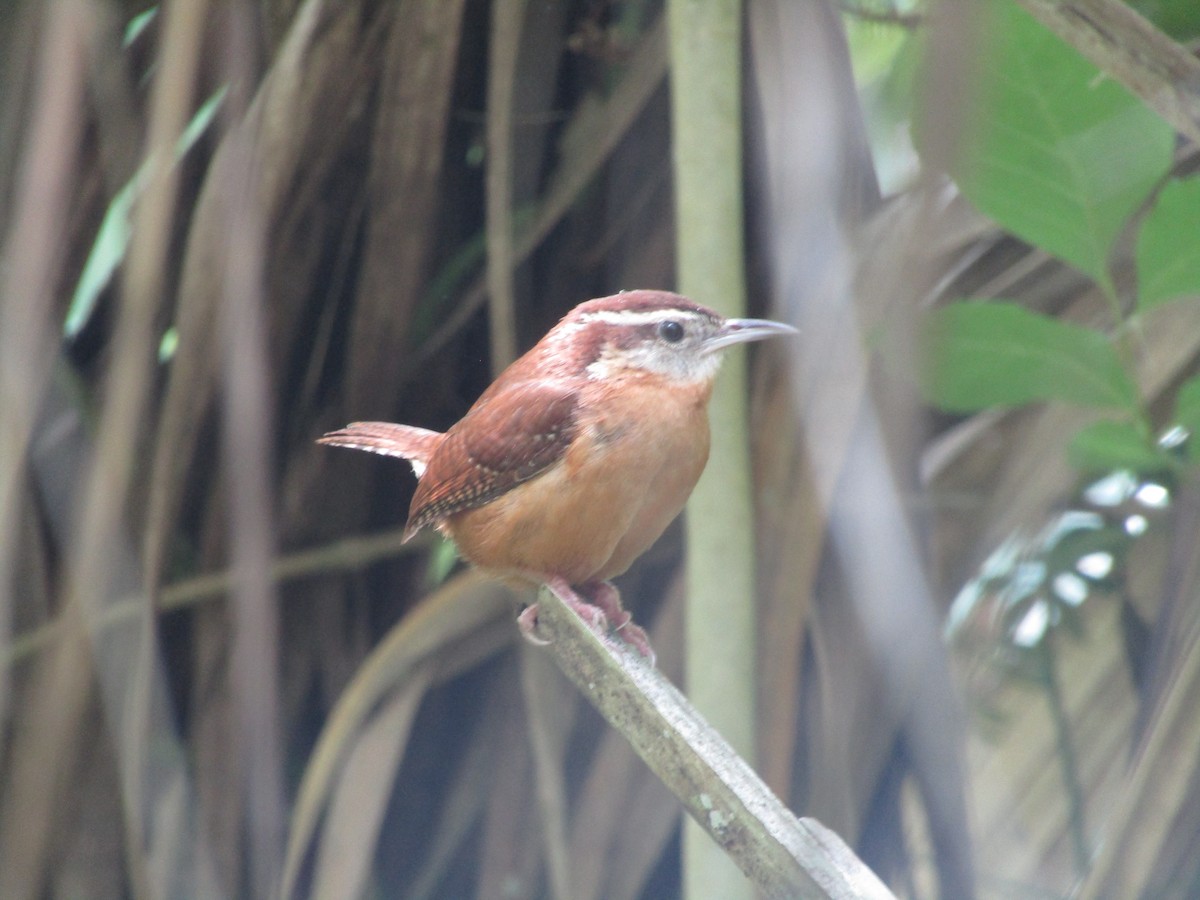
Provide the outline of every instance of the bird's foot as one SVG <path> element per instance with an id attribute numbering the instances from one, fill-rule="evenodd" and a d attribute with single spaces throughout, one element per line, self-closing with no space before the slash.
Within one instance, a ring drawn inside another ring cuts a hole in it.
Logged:
<path id="1" fill-rule="evenodd" d="M 539 605 L 535 602 L 528 606 L 518 615 L 517 622 L 522 636 L 531 643 L 538 646 L 546 646 L 552 642 L 540 636 L 537 632 Z"/>
<path id="2" fill-rule="evenodd" d="M 608 632 L 609 622 L 602 608 L 584 601 L 564 579 L 553 579 L 546 584 L 597 634 L 603 636 Z M 547 645 L 549 641 L 537 634 L 539 603 L 533 603 L 524 609 L 518 617 L 519 628 L 526 639 L 539 646 Z"/>
<path id="3" fill-rule="evenodd" d="M 654 666 L 656 657 L 645 630 L 632 622 L 631 614 L 622 607 L 618 590 L 610 582 L 593 582 L 576 589 L 561 578 L 551 578 L 545 583 L 602 639 L 608 637 L 610 628 Z M 539 646 L 549 643 L 537 634 L 538 603 L 526 608 L 518 617 L 518 624 L 524 637 Z"/>
<path id="4" fill-rule="evenodd" d="M 567 604 L 588 626 L 598 636 L 605 637 L 609 631 L 608 624 L 603 612 L 596 606 L 577 599 L 573 601 L 563 598 Z M 517 621 L 523 636 L 532 643 L 539 646 L 545 646 L 552 643 L 537 632 L 540 604 L 535 602 L 526 607 L 518 616 Z"/>
<path id="5" fill-rule="evenodd" d="M 656 661 L 656 655 L 651 645 L 646 631 L 632 621 L 632 616 L 622 605 L 619 592 L 611 582 L 603 581 L 581 586 L 580 590 L 604 613 L 613 628 L 622 639 L 636 650 L 654 666 Z"/>
<path id="6" fill-rule="evenodd" d="M 579 593 L 585 596 L 598 608 L 603 612 L 612 628 L 617 631 L 628 628 L 632 622 L 632 616 L 622 605 L 619 592 L 611 582 L 604 581 L 590 583 L 583 585 L 578 588 Z"/>
<path id="7" fill-rule="evenodd" d="M 606 614 L 606 610 L 596 604 L 589 602 L 578 590 L 563 579 L 553 578 L 546 583 L 592 630 L 601 635 L 607 632 L 610 626 L 610 621 Z"/>

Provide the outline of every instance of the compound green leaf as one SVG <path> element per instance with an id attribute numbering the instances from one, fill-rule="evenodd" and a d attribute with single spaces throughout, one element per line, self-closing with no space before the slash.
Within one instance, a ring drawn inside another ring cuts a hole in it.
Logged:
<path id="1" fill-rule="evenodd" d="M 1197 242 L 1200 225 L 1200 176 L 1182 180 L 1173 180 L 1163 188 L 1154 207 L 1141 226 L 1136 253 L 1139 286 L 1138 305 L 1141 310 L 1146 310 L 1165 302 L 1185 296 L 1200 296 L 1200 247 Z"/>
<path id="2" fill-rule="evenodd" d="M 1021 238 L 1073 264 L 1113 293 L 1107 260 L 1116 235 L 1171 165 L 1174 135 L 1169 125 L 1009 0 L 993 0 L 980 35 L 986 35 L 977 83 L 961 150 L 950 171 L 965 196 L 984 213 Z M 918 143 L 924 145 L 930 135 L 922 135 L 918 121 Z"/>
<path id="3" fill-rule="evenodd" d="M 1073 467 L 1084 471 L 1100 473 L 1121 469 L 1128 469 L 1138 472 L 1158 471 L 1168 466 L 1167 459 L 1144 435 L 1139 428 L 1130 423 L 1104 420 L 1096 422 L 1079 431 L 1071 441 L 1068 450 L 1068 458 Z"/>
<path id="4" fill-rule="evenodd" d="M 1176 395 L 1174 412 L 1172 424 L 1181 426 L 1189 432 L 1188 456 L 1191 461 L 1200 461 L 1200 376 L 1195 376 L 1181 385 Z"/>
<path id="5" fill-rule="evenodd" d="M 1057 400 L 1088 407 L 1120 409 L 1135 413 L 1138 409 L 1138 392 L 1104 333 L 1037 314 L 1011 303 L 957 302 L 932 314 L 926 332 L 924 386 L 930 401 L 950 412 L 969 412 L 997 406 L 1015 406 L 1037 401 Z"/>

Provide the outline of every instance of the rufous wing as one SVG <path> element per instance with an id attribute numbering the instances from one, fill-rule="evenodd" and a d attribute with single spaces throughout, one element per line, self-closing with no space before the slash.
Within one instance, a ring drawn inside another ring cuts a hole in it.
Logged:
<path id="1" fill-rule="evenodd" d="M 456 513 L 481 506 L 543 472 L 562 458 L 576 433 L 577 388 L 561 381 L 532 380 L 508 385 L 503 393 L 485 394 L 467 414 L 447 432 L 434 453 L 414 495 L 406 531 L 408 538 L 424 527 Z"/>

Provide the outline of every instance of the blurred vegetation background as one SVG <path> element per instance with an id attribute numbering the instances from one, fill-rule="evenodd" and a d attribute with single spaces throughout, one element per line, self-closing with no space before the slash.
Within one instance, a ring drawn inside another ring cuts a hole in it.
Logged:
<path id="1" fill-rule="evenodd" d="M 677 192 L 689 154 L 674 146 L 668 18 L 690 8 L 647 0 L 267 0 L 263 2 L 30 0 L 7 5 L 0 33 L 0 897 L 232 897 L 277 895 L 285 869 L 298 897 L 653 898 L 705 894 L 681 872 L 680 808 L 512 622 L 520 600 L 466 570 L 436 539 L 398 543 L 414 481 L 401 463 L 316 447 L 314 437 L 354 419 L 384 419 L 443 429 L 458 419 L 499 370 L 579 301 L 630 287 L 676 287 Z M 893 0 L 747 0 L 730 38 L 741 47 L 742 115 L 725 116 L 742 154 L 744 286 L 750 312 L 798 324 L 802 338 L 755 347 L 744 393 L 754 520 L 703 523 L 755 541 L 754 596 L 726 600 L 753 615 L 752 673 L 725 677 L 752 705 L 754 765 L 790 807 L 837 830 L 901 897 L 1188 897 L 1200 894 L 1200 441 L 1200 271 L 1197 161 L 1200 11 L 1189 0 L 945 3 Z M 684 529 L 679 524 L 619 582 L 626 604 L 651 631 L 662 670 L 683 686 L 722 662 L 685 651 Z M 695 300 L 723 307 L 720 288 L 690 281 Z"/>

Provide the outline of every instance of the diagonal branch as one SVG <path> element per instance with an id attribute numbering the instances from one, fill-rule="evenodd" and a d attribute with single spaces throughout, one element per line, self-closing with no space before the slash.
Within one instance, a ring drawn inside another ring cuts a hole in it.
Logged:
<path id="1" fill-rule="evenodd" d="M 797 819 L 667 679 L 624 645 L 602 640 L 548 588 L 541 591 L 538 628 L 551 642 L 548 648 L 556 663 L 613 727 L 620 731 L 650 768 L 681 801 L 687 811 L 729 855 L 768 898 L 892 898 L 892 894 L 837 836 L 813 819 Z"/>

